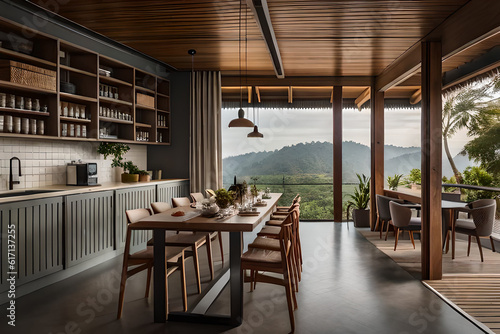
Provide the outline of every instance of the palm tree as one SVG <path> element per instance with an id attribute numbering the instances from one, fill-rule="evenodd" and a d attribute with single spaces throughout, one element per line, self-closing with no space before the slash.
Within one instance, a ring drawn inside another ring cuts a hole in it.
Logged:
<path id="1" fill-rule="evenodd" d="M 462 182 L 462 177 L 454 162 L 449 149 L 448 140 L 459 130 L 465 128 L 469 129 L 469 135 L 475 132 L 485 120 L 489 116 L 484 112 L 484 99 L 489 97 L 488 91 L 491 86 L 487 84 L 477 88 L 470 86 L 463 89 L 446 94 L 443 98 L 444 103 L 442 113 L 442 129 L 444 149 L 458 184 Z"/>

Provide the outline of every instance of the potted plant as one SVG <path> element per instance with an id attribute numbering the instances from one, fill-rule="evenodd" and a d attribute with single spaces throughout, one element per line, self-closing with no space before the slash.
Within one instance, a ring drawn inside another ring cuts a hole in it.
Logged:
<path id="1" fill-rule="evenodd" d="M 143 170 L 139 170 L 138 175 L 139 173 L 139 181 L 142 182 L 149 182 L 151 180 L 151 176 L 150 175 L 147 171 Z"/>
<path id="2" fill-rule="evenodd" d="M 216 196 L 215 197 L 215 201 L 217 205 L 220 209 L 225 210 L 229 208 L 229 206 L 234 204 L 234 192 L 232 191 L 228 191 L 223 188 L 219 189 L 215 191 Z"/>
<path id="3" fill-rule="evenodd" d="M 420 190 L 421 188 L 421 170 L 416 168 L 415 168 L 411 170 L 409 175 L 408 177 L 408 181 L 412 190 Z"/>
<path id="4" fill-rule="evenodd" d="M 127 161 L 123 163 L 124 172 L 121 177 L 123 183 L 131 182 L 138 182 L 139 180 L 139 168 L 131 161 Z"/>
<path id="5" fill-rule="evenodd" d="M 363 175 L 356 174 L 359 181 L 357 188 L 354 189 L 354 194 L 349 195 L 351 199 L 348 202 L 348 207 L 353 207 L 352 214 L 355 227 L 370 227 L 370 211 L 371 210 L 367 209 L 370 197 L 370 178 Z"/>
<path id="6" fill-rule="evenodd" d="M 388 176 L 387 180 L 388 186 L 390 190 L 397 190 L 398 187 L 401 183 L 401 179 L 403 175 L 404 174 L 395 174 L 393 177 L 389 176 Z"/>
<path id="7" fill-rule="evenodd" d="M 103 155 L 106 160 L 110 155 L 112 158 L 111 168 L 115 168 L 116 171 L 115 176 L 116 174 L 115 180 L 119 179 L 119 175 L 123 175 L 123 165 L 124 155 L 131 149 L 128 145 L 121 143 L 115 143 L 101 142 L 97 150 L 98 153 Z"/>

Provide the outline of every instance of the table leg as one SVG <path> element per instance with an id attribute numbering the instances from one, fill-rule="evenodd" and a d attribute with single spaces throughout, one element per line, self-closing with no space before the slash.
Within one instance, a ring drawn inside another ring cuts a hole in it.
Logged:
<path id="1" fill-rule="evenodd" d="M 168 310 L 168 306 L 166 298 L 166 268 L 165 257 L 166 259 L 165 248 L 165 229 L 153 229 L 154 246 L 154 254 L 156 255 L 160 254 L 163 256 L 154 256 L 154 322 L 159 323 L 165 323 L 167 318 Z"/>
<path id="2" fill-rule="evenodd" d="M 454 211 L 452 208 L 450 217 L 451 221 L 452 231 L 452 237 L 451 235 L 452 241 L 452 259 L 456 258 L 455 257 L 455 216 Z"/>
<path id="3" fill-rule="evenodd" d="M 239 325 L 242 323 L 243 315 L 243 278 L 241 270 L 241 258 L 242 244 L 241 240 L 242 236 L 242 232 L 230 232 L 230 281 L 231 315 L 231 320 L 235 325 Z"/>

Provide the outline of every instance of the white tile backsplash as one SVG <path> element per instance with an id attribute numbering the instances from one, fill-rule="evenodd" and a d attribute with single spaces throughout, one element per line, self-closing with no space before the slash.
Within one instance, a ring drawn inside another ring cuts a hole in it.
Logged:
<path id="1" fill-rule="evenodd" d="M 9 168 L 9 159 L 15 156 L 20 158 L 22 167 L 20 180 L 20 184 L 15 184 L 14 189 L 32 188 L 50 185 L 66 184 L 66 165 L 72 161 L 95 162 L 98 164 L 98 171 L 99 183 L 115 181 L 120 181 L 115 179 L 116 172 L 111 167 L 111 159 L 105 160 L 97 151 L 98 143 L 84 142 L 74 142 L 68 143 L 60 141 L 37 141 L 26 139 L 18 139 L 0 138 L 0 191 L 8 190 Z M 147 170 L 147 147 L 144 145 L 129 145 L 131 149 L 125 156 L 125 159 L 133 161 L 140 169 Z"/>

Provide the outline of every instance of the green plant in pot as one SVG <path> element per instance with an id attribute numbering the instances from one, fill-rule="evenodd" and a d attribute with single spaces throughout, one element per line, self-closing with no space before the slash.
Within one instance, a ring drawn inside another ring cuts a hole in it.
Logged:
<path id="1" fill-rule="evenodd" d="M 125 173 L 122 174 L 122 182 L 138 182 L 139 180 L 139 168 L 131 161 L 127 161 L 123 163 L 123 166 Z"/>
<path id="2" fill-rule="evenodd" d="M 390 190 L 397 190 L 398 186 L 402 184 L 401 179 L 403 175 L 404 174 L 396 174 L 393 176 L 388 176 L 387 179 L 388 186 Z"/>
<path id="3" fill-rule="evenodd" d="M 358 186 L 354 190 L 354 194 L 349 195 L 350 199 L 348 202 L 348 210 L 352 207 L 352 214 L 355 227 L 370 227 L 370 210 L 368 209 L 368 205 L 370 198 L 370 178 L 363 175 L 356 174 L 359 181 Z"/>
<path id="4" fill-rule="evenodd" d="M 139 170 L 138 175 L 139 173 L 139 181 L 142 182 L 149 182 L 151 178 L 150 174 L 147 171 L 143 170 Z"/>
<path id="5" fill-rule="evenodd" d="M 234 204 L 234 192 L 232 191 L 228 191 L 223 188 L 219 189 L 215 191 L 216 197 L 215 195 L 216 204 L 222 209 L 227 209 L 229 206 Z"/>
<path id="6" fill-rule="evenodd" d="M 128 145 L 120 143 L 115 143 L 101 142 L 97 150 L 98 153 L 103 155 L 105 160 L 108 156 L 112 156 L 112 160 L 111 167 L 123 167 L 123 156 L 131 149 Z"/>

